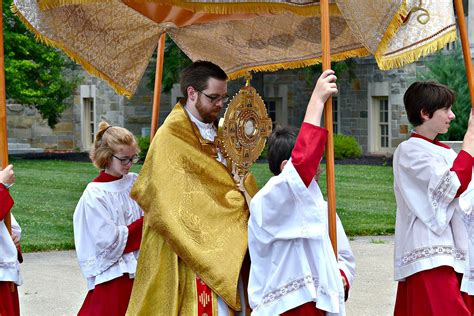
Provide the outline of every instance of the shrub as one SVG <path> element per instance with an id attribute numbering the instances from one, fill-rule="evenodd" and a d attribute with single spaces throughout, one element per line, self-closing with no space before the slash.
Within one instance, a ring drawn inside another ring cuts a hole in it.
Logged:
<path id="1" fill-rule="evenodd" d="M 268 143 L 266 143 L 259 157 L 258 156 L 258 160 L 265 160 L 267 159 L 268 149 Z"/>
<path id="2" fill-rule="evenodd" d="M 345 135 L 339 134 L 334 134 L 334 158 L 336 159 L 355 158 L 359 158 L 362 153 L 361 148 L 356 139 L 352 136 Z"/>
<path id="3" fill-rule="evenodd" d="M 139 157 L 142 162 L 145 160 L 150 144 L 150 137 L 148 136 L 139 136 L 141 137 L 137 137 L 138 143 L 138 145 L 140 149 Z"/>

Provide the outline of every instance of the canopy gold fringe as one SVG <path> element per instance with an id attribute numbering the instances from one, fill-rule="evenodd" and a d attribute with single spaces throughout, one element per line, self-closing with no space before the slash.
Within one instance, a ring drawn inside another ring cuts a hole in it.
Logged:
<path id="1" fill-rule="evenodd" d="M 320 16 L 320 8 L 319 4 L 304 5 L 305 6 L 288 3 L 261 3 L 224 3 L 218 4 L 214 1 L 205 2 L 193 1 L 171 0 L 135 0 L 138 2 L 154 2 L 163 4 L 174 5 L 194 12 L 199 11 L 214 14 L 238 14 L 247 13 L 270 14 L 281 14 L 287 12 L 302 16 Z M 330 5 L 330 14 L 337 15 L 341 14 L 337 5 L 334 3 Z"/>
<path id="2" fill-rule="evenodd" d="M 404 1 L 396 14 L 395 14 L 386 30 L 374 55 L 375 57 L 380 56 L 385 52 L 391 40 L 396 33 L 400 26 L 403 22 L 403 17 L 407 17 L 408 13 L 406 1 Z"/>
<path id="3" fill-rule="evenodd" d="M 306 60 L 275 64 L 264 65 L 260 66 L 256 66 L 250 67 L 233 72 L 228 74 L 229 80 L 233 80 L 240 77 L 244 76 L 250 71 L 258 72 L 265 71 L 273 71 L 285 69 L 291 69 L 311 66 L 322 62 L 322 57 L 311 59 Z M 360 48 L 349 51 L 340 53 L 332 54 L 331 57 L 331 61 L 339 61 L 353 57 L 362 57 L 370 55 L 370 52 L 365 48 Z"/>
<path id="4" fill-rule="evenodd" d="M 211 1 L 207 2 L 171 0 L 137 0 L 134 2 L 154 2 L 163 5 L 172 5 L 195 12 L 204 12 L 212 14 L 242 14 L 246 13 L 269 14 L 281 14 L 287 12 L 302 16 L 320 16 L 320 10 L 319 4 L 313 4 L 304 6 L 288 3 L 229 3 L 219 3 Z M 114 0 L 39 0 L 38 4 L 41 10 L 53 9 L 65 5 L 75 5 L 99 3 L 110 3 Z M 336 4 L 334 3 L 330 5 L 330 14 L 337 15 L 341 14 Z"/>
<path id="5" fill-rule="evenodd" d="M 376 58 L 378 65 L 381 70 L 387 70 L 401 67 L 405 65 L 413 62 L 419 59 L 420 57 L 428 55 L 437 51 L 442 48 L 448 43 L 455 41 L 457 37 L 456 29 L 455 28 L 447 33 L 435 41 L 428 43 L 417 48 L 411 51 L 404 53 L 400 55 L 396 55 L 392 57 L 380 56 L 376 56 Z"/>
<path id="6" fill-rule="evenodd" d="M 113 0 L 38 0 L 38 7 L 43 11 L 57 8 L 62 6 L 71 5 L 81 5 L 92 4 L 105 3 L 109 3 L 116 2 Z"/>
<path id="7" fill-rule="evenodd" d="M 29 22 L 21 13 L 16 6 L 12 2 L 11 9 L 12 13 L 16 15 L 24 24 L 35 36 L 36 40 L 48 46 L 60 49 L 75 62 L 82 65 L 85 70 L 92 75 L 97 77 L 107 82 L 118 94 L 123 95 L 129 98 L 132 96 L 133 92 L 126 89 L 115 82 L 112 79 L 102 72 L 98 70 L 91 64 L 86 60 L 75 53 L 71 51 L 67 48 L 61 43 L 57 41 L 51 39 L 39 33 Z"/>

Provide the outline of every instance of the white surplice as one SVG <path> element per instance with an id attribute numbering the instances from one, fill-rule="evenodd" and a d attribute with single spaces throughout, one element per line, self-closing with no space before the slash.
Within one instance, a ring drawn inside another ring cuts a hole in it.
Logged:
<path id="1" fill-rule="evenodd" d="M 463 277 L 461 287 L 461 291 L 468 293 L 470 295 L 474 295 L 474 211 L 474 181 L 471 181 L 468 187 L 459 198 L 459 206 L 460 212 L 465 224 L 467 230 L 468 238 L 468 253 L 466 267 Z"/>
<path id="2" fill-rule="evenodd" d="M 143 212 L 139 206 L 129 195 L 131 188 L 137 177 L 137 173 L 129 173 L 118 180 L 110 182 L 93 182 L 89 183 L 78 203 L 74 213 L 74 233 L 75 245 L 80 267 L 84 276 L 87 280 L 87 284 L 89 291 L 97 285 L 114 279 L 128 273 L 132 279 L 136 271 L 138 251 L 123 253 L 128 239 L 128 230 L 127 226 L 143 216 Z"/>
<path id="3" fill-rule="evenodd" d="M 252 315 L 277 315 L 308 302 L 314 301 L 317 308 L 327 311 L 327 315 L 345 315 L 343 284 L 337 261 L 332 248 L 328 233 L 327 205 L 315 180 L 307 188 L 290 160 L 285 166 L 281 174 L 273 177 L 267 183 L 253 198 L 250 205 L 249 234 L 249 250 L 251 258 L 251 268 L 248 288 L 250 305 L 253 310 Z M 350 283 L 352 281 L 355 266 L 352 254 L 350 250 L 341 252 L 347 257 L 340 263 Z M 346 237 L 342 243 L 342 247 L 349 247 Z"/>
<path id="4" fill-rule="evenodd" d="M 20 272 L 20 265 L 18 261 L 18 251 L 11 237 L 3 220 L 0 223 L 0 281 L 9 281 L 13 282 L 18 285 L 21 285 L 23 282 Z M 12 213 L 11 214 L 11 223 L 12 233 L 16 234 L 20 239 L 21 235 L 21 229 Z"/>
<path id="5" fill-rule="evenodd" d="M 468 239 L 461 212 L 457 211 L 458 207 L 458 200 L 455 196 L 460 186 L 460 182 L 455 172 L 450 170 L 457 155 L 453 150 L 436 145 L 420 138 L 413 137 L 401 143 L 394 153 L 393 167 L 394 177 L 394 189 L 397 206 L 394 254 L 394 268 L 395 280 L 399 281 L 418 272 L 445 265 L 453 267 L 456 272 L 465 273 Z"/>

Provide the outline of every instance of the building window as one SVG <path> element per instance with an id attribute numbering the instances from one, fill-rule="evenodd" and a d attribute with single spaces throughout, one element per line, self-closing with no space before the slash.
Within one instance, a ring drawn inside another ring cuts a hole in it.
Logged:
<path id="1" fill-rule="evenodd" d="M 272 122 L 272 126 L 274 127 L 276 123 L 276 101 L 274 100 L 269 100 L 271 101 L 267 101 L 267 106 L 268 116 L 271 118 Z"/>
<path id="2" fill-rule="evenodd" d="M 380 148 L 388 148 L 389 146 L 389 109 L 388 98 L 380 98 L 379 101 L 379 132 L 380 144 Z"/>
<path id="3" fill-rule="evenodd" d="M 266 97 L 265 102 L 267 109 L 268 116 L 271 118 L 272 122 L 272 126 L 279 125 L 286 126 L 288 122 L 287 121 L 287 112 L 286 114 L 284 113 L 282 98 L 267 98 Z"/>
<path id="4" fill-rule="evenodd" d="M 95 131 L 95 127 L 94 98 L 83 98 L 83 125 L 82 136 L 84 149 L 90 149 L 94 141 Z"/>
<path id="5" fill-rule="evenodd" d="M 339 133 L 339 114 L 340 114 L 338 106 L 338 99 L 335 97 L 333 97 L 332 101 L 332 105 L 333 123 L 333 133 L 335 134 Z"/>

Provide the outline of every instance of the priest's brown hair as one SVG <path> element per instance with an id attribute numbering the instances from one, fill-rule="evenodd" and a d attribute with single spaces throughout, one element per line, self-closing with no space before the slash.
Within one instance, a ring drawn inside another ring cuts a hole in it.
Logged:
<path id="1" fill-rule="evenodd" d="M 190 86 L 194 88 L 194 90 L 201 92 L 208 88 L 208 80 L 212 78 L 223 81 L 226 81 L 228 78 L 226 73 L 217 65 L 213 63 L 208 61 L 198 60 L 190 65 L 182 72 L 180 80 L 180 85 L 181 91 L 185 99 L 187 99 L 187 90 Z"/>

